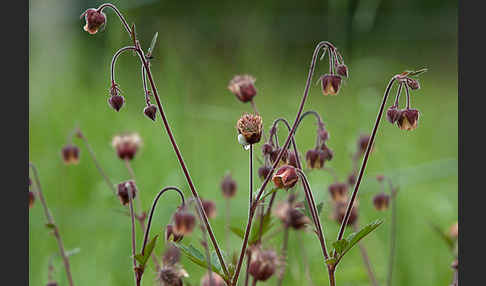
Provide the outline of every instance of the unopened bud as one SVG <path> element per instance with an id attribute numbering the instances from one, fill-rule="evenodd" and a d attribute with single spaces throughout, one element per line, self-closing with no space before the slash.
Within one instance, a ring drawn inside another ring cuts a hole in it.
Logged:
<path id="1" fill-rule="evenodd" d="M 155 122 L 156 116 L 157 109 L 155 105 L 151 104 L 144 108 L 144 114 L 149 118 Z"/>
<path id="2" fill-rule="evenodd" d="M 234 197 L 234 196 L 236 193 L 237 189 L 237 185 L 236 181 L 232 178 L 230 174 L 226 174 L 221 183 L 221 187 L 222 191 L 224 197 L 228 199 Z"/>
<path id="3" fill-rule="evenodd" d="M 90 34 L 96 34 L 99 30 L 101 28 L 106 24 L 106 17 L 104 13 L 95 9 L 92 8 L 87 10 L 80 16 L 84 16 L 85 18 L 86 23 L 84 27 L 84 30 Z"/>
<path id="4" fill-rule="evenodd" d="M 135 184 L 132 180 L 122 182 L 118 184 L 117 189 L 118 189 L 117 194 L 122 205 L 126 206 L 129 203 L 130 199 L 130 195 L 133 200 L 136 197 L 137 191 Z"/>
<path id="5" fill-rule="evenodd" d="M 61 152 L 62 158 L 65 164 L 68 165 L 73 164 L 77 164 L 79 161 L 79 155 L 80 151 L 78 147 L 74 145 L 70 144 L 67 145 L 63 147 Z"/>

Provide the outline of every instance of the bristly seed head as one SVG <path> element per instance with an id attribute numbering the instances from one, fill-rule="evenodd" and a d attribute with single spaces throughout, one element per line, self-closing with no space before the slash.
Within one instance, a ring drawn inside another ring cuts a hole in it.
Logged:
<path id="1" fill-rule="evenodd" d="M 167 265 L 169 266 L 164 265 L 159 271 L 157 274 L 157 277 L 162 286 L 182 286 L 183 284 L 182 278 L 184 277 L 188 277 L 189 276 L 187 272 L 181 267 L 178 265 Z"/>
<path id="2" fill-rule="evenodd" d="M 79 155 L 80 151 L 78 147 L 74 145 L 70 144 L 69 144 L 65 146 L 64 146 L 61 151 L 62 158 L 64 162 L 66 165 L 77 164 L 79 163 Z"/>
<path id="3" fill-rule="evenodd" d="M 129 181 L 125 181 L 120 183 L 117 185 L 117 190 L 118 188 L 117 194 L 122 205 L 127 206 L 130 200 L 130 194 L 133 200 L 136 196 L 137 192 L 138 191 L 135 185 L 134 181 L 130 180 Z M 131 191 L 131 192 L 129 195 L 129 191 Z"/>
<path id="4" fill-rule="evenodd" d="M 95 9 L 92 8 L 87 10 L 80 16 L 82 17 L 84 16 L 86 23 L 84 27 L 84 30 L 90 34 L 95 34 L 106 25 L 106 15 L 102 12 L 100 12 Z"/>
<path id="5" fill-rule="evenodd" d="M 235 75 L 229 83 L 228 88 L 239 100 L 245 103 L 251 101 L 257 93 L 255 86 L 254 85 L 256 79 L 249 75 Z"/>
<path id="6" fill-rule="evenodd" d="M 235 196 L 237 189 L 237 184 L 236 182 L 229 173 L 226 175 L 225 175 L 221 183 L 221 187 L 223 195 L 226 199 L 229 199 Z"/>
<path id="7" fill-rule="evenodd" d="M 156 117 L 157 109 L 155 105 L 151 104 L 144 108 L 144 114 L 149 118 L 154 121 L 155 121 Z"/>
<path id="8" fill-rule="evenodd" d="M 262 250 L 260 245 L 255 245 L 250 248 L 251 256 L 248 271 L 257 281 L 265 281 L 271 277 L 275 272 L 277 268 L 281 263 L 275 251 L 271 250 Z"/>
<path id="9" fill-rule="evenodd" d="M 323 95 L 337 95 L 339 92 L 340 87 L 341 83 L 341 77 L 337 75 L 324 74 L 320 79 L 321 81 Z"/>
<path id="10" fill-rule="evenodd" d="M 263 127 L 262 118 L 257 114 L 252 114 L 245 113 L 238 121 L 236 126 L 239 134 L 243 135 L 246 144 L 254 144 L 259 142 L 261 138 Z"/>
<path id="11" fill-rule="evenodd" d="M 125 133 L 114 136 L 112 143 L 113 148 L 115 149 L 119 158 L 123 160 L 127 159 L 132 160 L 141 146 L 142 145 L 142 141 L 138 133 L 132 132 L 134 133 Z"/>
<path id="12" fill-rule="evenodd" d="M 288 189 L 293 187 L 297 183 L 299 178 L 296 171 L 295 167 L 294 167 L 290 165 L 284 165 L 274 174 L 272 179 L 276 187 L 279 188 L 288 190 Z"/>
<path id="13" fill-rule="evenodd" d="M 416 109 L 405 109 L 400 111 L 400 116 L 397 121 L 397 124 L 400 129 L 410 131 L 416 129 L 417 127 L 420 114 L 418 110 Z"/>
<path id="14" fill-rule="evenodd" d="M 373 201 L 374 206 L 376 210 L 381 211 L 387 210 L 389 205 L 390 196 L 387 194 L 382 192 L 374 196 Z"/>

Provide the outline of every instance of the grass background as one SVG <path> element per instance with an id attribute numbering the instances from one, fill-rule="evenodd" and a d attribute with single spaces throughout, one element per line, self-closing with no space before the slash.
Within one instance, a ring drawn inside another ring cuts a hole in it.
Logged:
<path id="1" fill-rule="evenodd" d="M 458 145 L 457 78 L 457 9 L 455 1 L 322 1 L 305 4 L 281 1 L 263 1 L 256 3 L 141 1 L 115 1 L 130 23 L 135 22 L 142 45 L 147 48 L 154 32 L 160 32 L 153 63 L 153 73 L 176 138 L 200 195 L 217 203 L 218 215 L 211 223 L 220 242 L 225 241 L 224 206 L 219 184 L 225 172 L 231 171 L 238 183 L 238 193 L 231 206 L 231 224 L 244 226 L 246 222 L 248 179 L 247 153 L 236 142 L 235 123 L 243 111 L 250 111 L 250 106 L 240 103 L 225 87 L 234 74 L 249 73 L 257 78 L 258 95 L 255 99 L 267 130 L 274 118 L 282 116 L 293 121 L 302 93 L 313 48 L 321 40 L 330 40 L 340 49 L 350 70 L 350 77 L 337 97 L 323 97 L 318 86 L 313 86 L 305 109 L 314 109 L 322 115 L 331 136 L 329 143 L 336 155 L 329 165 L 336 169 L 342 181 L 351 170 L 350 153 L 354 151 L 357 137 L 371 130 L 385 86 L 393 74 L 427 65 L 429 72 L 420 77 L 422 88 L 412 94 L 412 105 L 422 112 L 418 129 L 412 132 L 402 131 L 383 120 L 360 192 L 360 222 L 365 223 L 381 217 L 386 223 L 364 241 L 381 285 L 385 283 L 389 238 L 389 212 L 379 213 L 372 208 L 371 199 L 381 189 L 374 178 L 378 174 L 387 174 L 400 188 L 398 203 L 398 244 L 393 285 L 448 285 L 453 275 L 449 265 L 453 259 L 446 246 L 427 224 L 431 221 L 445 229 L 457 219 L 457 149 Z M 82 30 L 84 22 L 77 19 L 86 8 L 99 6 L 101 1 L 30 1 L 30 52 L 29 157 L 38 167 L 47 201 L 61 230 L 67 249 L 79 248 L 80 252 L 71 258 L 73 275 L 76 285 L 131 285 L 134 278 L 131 270 L 129 219 L 113 210 L 119 205 L 99 175 L 82 142 L 74 141 L 81 149 L 80 165 L 66 166 L 61 162 L 60 151 L 72 129 L 78 125 L 92 145 L 104 169 L 115 183 L 129 178 L 128 172 L 111 147 L 111 139 L 115 134 L 125 131 L 137 131 L 145 143 L 133 162 L 143 208 L 148 208 L 157 191 L 166 185 L 179 185 L 188 196 L 189 191 L 160 121 L 153 123 L 142 114 L 144 104 L 139 65 L 135 57 L 126 54 L 117 62 L 117 79 L 127 103 L 118 114 L 108 107 L 109 65 L 112 54 L 119 48 L 130 43 L 113 11 L 107 11 L 108 21 L 106 30 L 92 37 Z M 47 231 L 39 202 L 29 212 L 29 278 L 33 286 L 47 283 L 47 267 L 49 256 L 58 252 L 55 240 Z M 323 267 L 318 241 L 312 234 L 291 232 L 290 237 L 288 270 L 284 285 L 305 283 L 302 252 L 304 245 L 309 261 L 314 285 L 327 285 L 327 274 Z M 313 171 L 309 176 L 316 200 L 325 204 L 321 218 L 329 244 L 336 235 L 338 225 L 329 219 L 331 208 L 326 190 L 333 177 L 322 171 Z M 338 285 L 370 285 L 357 247 L 344 259 L 337 272 Z M 162 233 L 177 203 L 176 195 L 167 195 L 156 214 L 152 233 Z M 310 119 L 298 132 L 297 141 L 302 153 L 313 146 L 315 126 Z M 183 259 L 182 263 L 190 274 L 188 282 L 196 286 L 204 271 Z M 58 256 L 55 260 L 56 277 L 61 285 L 68 285 Z M 155 285 L 154 267 L 149 267 L 142 285 Z M 239 249 L 240 239 L 231 235 L 229 252 Z M 327 70 L 327 61 L 318 64 L 315 79 Z M 281 234 L 267 242 L 276 249 L 280 248 Z M 185 243 L 197 244 L 199 233 L 184 239 Z M 164 248 L 162 239 L 155 251 L 160 254 Z M 267 284 L 276 283 L 273 277 Z"/>

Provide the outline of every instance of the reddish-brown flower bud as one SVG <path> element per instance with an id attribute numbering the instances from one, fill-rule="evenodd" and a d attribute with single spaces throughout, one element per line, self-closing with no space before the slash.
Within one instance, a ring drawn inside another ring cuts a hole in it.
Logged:
<path id="1" fill-rule="evenodd" d="M 416 109 L 405 109 L 401 111 L 401 114 L 397 122 L 398 127 L 403 130 L 409 130 L 409 131 L 413 130 L 417 128 L 419 116 L 420 114 L 418 110 Z"/>
<path id="2" fill-rule="evenodd" d="M 341 224 L 346 212 L 347 207 L 347 203 L 345 202 L 337 202 L 336 204 L 335 202 L 334 214 L 333 218 L 337 223 Z M 358 215 L 357 207 L 358 208 L 356 201 L 351 211 L 347 224 L 348 226 L 353 224 L 357 221 Z"/>
<path id="3" fill-rule="evenodd" d="M 135 184 L 132 180 L 122 182 L 118 184 L 117 189 L 118 189 L 117 194 L 120 200 L 120 201 L 124 206 L 128 204 L 130 200 L 130 194 L 132 198 L 132 199 L 136 197 L 137 191 Z"/>
<path id="4" fill-rule="evenodd" d="M 266 178 L 270 172 L 271 171 L 271 167 L 269 166 L 263 165 L 265 166 L 263 166 L 258 169 L 258 173 L 260 178 L 262 181 L 266 179 Z"/>
<path id="5" fill-rule="evenodd" d="M 279 264 L 280 264 L 279 259 L 275 251 L 269 250 L 262 250 L 260 246 L 253 246 L 250 251 L 251 251 L 251 256 L 248 271 L 257 281 L 265 281 L 271 277 L 275 272 Z"/>
<path id="6" fill-rule="evenodd" d="M 288 165 L 284 165 L 275 173 L 272 179 L 276 187 L 279 188 L 288 189 L 293 187 L 297 183 L 298 179 L 297 171 L 296 171 L 295 167 Z"/>
<path id="7" fill-rule="evenodd" d="M 79 163 L 79 155 L 80 151 L 78 147 L 74 145 L 70 144 L 68 144 L 62 148 L 61 154 L 63 160 L 66 165 L 75 164 Z"/>
<path id="8" fill-rule="evenodd" d="M 177 264 L 180 260 L 180 258 L 181 254 L 179 249 L 171 243 L 170 243 L 166 250 L 165 251 L 162 257 L 162 261 L 164 265 L 173 265 Z"/>
<path id="9" fill-rule="evenodd" d="M 351 173 L 348 177 L 348 185 L 350 186 L 354 186 L 356 183 L 357 178 L 357 174 L 355 172 Z"/>
<path id="10" fill-rule="evenodd" d="M 342 64 L 338 64 L 336 68 L 336 73 L 341 76 L 347 78 L 348 76 L 348 69 L 346 65 Z"/>
<path id="11" fill-rule="evenodd" d="M 311 169 L 321 169 L 324 165 L 325 156 L 325 152 L 321 150 L 312 149 L 308 151 L 307 150 L 306 157 L 307 167 Z"/>
<path id="12" fill-rule="evenodd" d="M 29 199 L 29 209 L 32 208 L 35 201 L 35 193 L 33 191 L 29 191 L 28 193 Z"/>
<path id="13" fill-rule="evenodd" d="M 411 88 L 412 90 L 416 90 L 420 88 L 420 84 L 419 84 L 418 80 L 410 78 L 407 78 L 406 81 L 407 86 Z"/>
<path id="14" fill-rule="evenodd" d="M 179 235 L 175 233 L 174 232 L 174 226 L 170 224 L 169 223 L 166 227 L 165 231 L 165 235 L 166 241 L 170 241 L 179 242 L 183 239 L 183 235 Z"/>
<path id="15" fill-rule="evenodd" d="M 293 229 L 299 230 L 303 228 L 310 223 L 310 219 L 302 212 L 299 210 L 295 208 L 294 208 L 289 211 L 289 219 L 290 217 L 289 223 L 290 227 L 295 228 Z"/>
<path id="16" fill-rule="evenodd" d="M 191 213 L 183 206 L 178 209 L 174 215 L 174 225 L 173 232 L 178 235 L 185 235 L 190 234 L 193 230 L 196 224 L 196 220 L 195 216 Z"/>
<path id="17" fill-rule="evenodd" d="M 282 149 L 282 147 L 275 149 L 271 152 L 270 157 L 271 162 L 274 163 Z M 289 153 L 288 149 L 285 149 L 283 152 L 282 156 L 280 160 L 280 161 L 277 166 L 281 166 L 285 164 L 287 161 L 288 153 Z"/>
<path id="18" fill-rule="evenodd" d="M 203 286 L 226 286 L 226 284 L 222 277 L 214 272 L 209 273 L 211 274 L 207 273 L 201 278 L 200 285 Z"/>
<path id="19" fill-rule="evenodd" d="M 104 13 L 95 9 L 91 8 L 84 12 L 80 17 L 84 16 L 85 18 L 86 23 L 84 27 L 84 30 L 90 34 L 96 34 L 106 23 L 106 17 Z"/>
<path id="20" fill-rule="evenodd" d="M 392 106 L 388 108 L 386 115 L 387 120 L 391 123 L 393 124 L 394 123 L 400 118 L 401 114 L 401 110 L 399 110 L 397 106 Z"/>
<path id="21" fill-rule="evenodd" d="M 164 265 L 157 273 L 157 277 L 160 282 L 163 286 L 182 286 L 183 284 L 182 278 L 184 277 L 188 277 L 188 275 L 186 271 L 178 265 L 167 265 L 169 266 Z"/>
<path id="22" fill-rule="evenodd" d="M 228 88 L 239 100 L 246 103 L 252 100 L 254 96 L 256 96 L 257 92 L 254 84 L 256 79 L 249 75 L 236 75 L 229 83 Z"/>
<path id="23" fill-rule="evenodd" d="M 210 219 L 214 218 L 216 215 L 216 205 L 213 201 L 207 200 L 202 199 L 202 205 L 207 217 Z"/>
<path id="24" fill-rule="evenodd" d="M 348 185 L 344 183 L 341 183 L 337 182 L 339 183 L 334 183 L 330 185 L 328 189 L 333 201 L 338 202 L 346 202 L 347 200 Z"/>
<path id="25" fill-rule="evenodd" d="M 142 141 L 138 133 L 123 133 L 125 134 L 115 135 L 112 141 L 112 145 L 116 151 L 119 158 L 123 160 L 127 159 L 132 160 L 136 154 L 142 143 Z"/>
<path id="26" fill-rule="evenodd" d="M 361 156 L 362 155 L 364 154 L 366 150 L 370 139 L 370 135 L 366 134 L 361 134 L 357 142 L 357 146 L 358 152 Z"/>
<path id="27" fill-rule="evenodd" d="M 454 240 L 458 238 L 458 222 L 454 223 L 450 228 L 449 231 L 449 235 L 453 240 L 454 238 Z"/>
<path id="28" fill-rule="evenodd" d="M 389 205 L 390 196 L 387 194 L 382 192 L 374 196 L 373 201 L 373 202 L 375 209 L 380 211 L 387 210 Z"/>
<path id="29" fill-rule="evenodd" d="M 320 150 L 321 148 L 322 153 L 320 152 L 319 154 L 320 158 L 323 158 L 323 160 L 328 161 L 332 160 L 333 156 L 333 151 L 328 147 L 324 144 L 322 144 Z"/>
<path id="30" fill-rule="evenodd" d="M 273 150 L 273 146 L 269 143 L 266 143 L 262 145 L 262 153 L 264 156 L 269 155 L 271 154 Z"/>
<path id="31" fill-rule="evenodd" d="M 234 196 L 236 193 L 237 189 L 237 185 L 236 181 L 232 178 L 230 174 L 226 174 L 221 183 L 221 187 L 222 191 L 224 197 L 228 199 L 234 197 Z"/>
<path id="32" fill-rule="evenodd" d="M 293 166 L 297 168 L 298 167 L 297 164 L 297 154 L 293 151 L 289 151 L 288 153 L 287 160 L 287 164 Z"/>
<path id="33" fill-rule="evenodd" d="M 259 142 L 261 138 L 263 127 L 262 119 L 257 113 L 256 115 L 245 113 L 238 121 L 236 126 L 239 134 L 243 137 L 246 144 L 254 144 Z"/>
<path id="34" fill-rule="evenodd" d="M 157 109 L 155 105 L 151 104 L 144 108 L 144 114 L 149 118 L 154 121 L 155 121 L 156 117 Z"/>
<path id="35" fill-rule="evenodd" d="M 322 76 L 320 80 L 321 80 L 322 88 L 323 95 L 336 95 L 338 94 L 341 83 L 341 77 L 337 75 L 331 75 L 327 74 Z"/>
<path id="36" fill-rule="evenodd" d="M 124 104 L 124 97 L 120 95 L 113 95 L 115 96 L 111 96 L 108 100 L 108 102 L 113 109 L 118 112 Z"/>
<path id="37" fill-rule="evenodd" d="M 304 213 L 297 208 L 297 203 L 293 203 L 290 199 L 279 203 L 276 207 L 274 213 L 276 217 L 278 217 L 285 226 L 286 227 L 291 227 L 297 230 L 304 228 L 310 221 L 308 217 L 304 215 Z"/>

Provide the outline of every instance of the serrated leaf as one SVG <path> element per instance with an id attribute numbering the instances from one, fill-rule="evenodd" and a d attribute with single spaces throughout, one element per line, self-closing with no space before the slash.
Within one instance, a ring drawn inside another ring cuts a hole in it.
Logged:
<path id="1" fill-rule="evenodd" d="M 357 232 L 350 234 L 346 239 L 342 239 L 333 243 L 334 250 L 339 254 L 337 257 L 338 261 L 355 245 L 362 239 L 373 231 L 379 226 L 383 223 L 383 219 L 379 219 L 363 227 Z"/>
<path id="2" fill-rule="evenodd" d="M 159 235 L 155 235 L 146 246 L 144 250 L 144 253 L 137 254 L 135 255 L 135 259 L 140 263 L 140 267 L 143 268 L 144 268 L 152 253 L 155 247 L 156 241 Z"/>
<path id="3" fill-rule="evenodd" d="M 174 243 L 175 246 L 179 248 L 184 255 L 190 260 L 201 267 L 205 269 L 207 269 L 208 268 L 207 261 L 206 257 L 198 249 L 191 245 L 187 246 L 179 243 Z M 211 256 L 211 267 L 212 271 L 224 278 L 228 278 L 223 274 L 218 258 L 216 256 L 217 263 L 213 262 L 213 258 Z"/>

